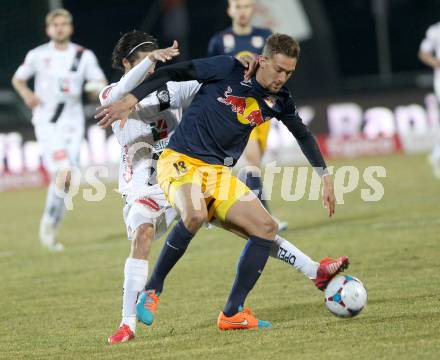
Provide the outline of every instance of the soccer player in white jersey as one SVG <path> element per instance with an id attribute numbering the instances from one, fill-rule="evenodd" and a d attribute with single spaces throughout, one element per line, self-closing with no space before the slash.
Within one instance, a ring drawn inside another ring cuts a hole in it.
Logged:
<path id="1" fill-rule="evenodd" d="M 63 197 L 64 192 L 68 189 L 71 175 L 70 169 L 79 165 L 80 146 L 84 135 L 85 121 L 81 97 L 85 80 L 87 89 L 96 98 L 99 92 L 106 84 L 106 79 L 93 52 L 69 41 L 73 32 L 72 17 L 66 9 L 58 9 L 50 12 L 46 17 L 46 32 L 51 41 L 28 52 L 24 61 L 13 76 L 12 84 L 25 103 L 32 111 L 32 122 L 35 128 L 35 134 L 42 151 L 44 164 L 50 175 L 51 180 L 49 185 L 45 207 L 40 226 L 40 242 L 51 251 L 59 251 L 64 250 L 62 244 L 58 242 L 56 234 L 65 212 Z M 35 77 L 34 91 L 28 87 L 27 82 L 31 77 Z"/>
<path id="2" fill-rule="evenodd" d="M 440 100 L 440 22 L 432 25 L 428 28 L 425 37 L 421 43 L 419 51 L 419 59 L 425 64 L 434 69 L 434 91 L 439 102 Z M 440 178 L 440 131 L 439 131 L 436 144 L 430 156 L 430 161 L 432 165 L 435 177 Z"/>
<path id="3" fill-rule="evenodd" d="M 133 111 L 124 127 L 120 127 L 119 121 L 111 126 L 121 146 L 121 155 L 119 179 L 119 190 L 125 201 L 123 215 L 127 230 L 128 239 L 131 240 L 131 249 L 124 268 L 122 319 L 120 326 L 114 334 L 107 339 L 110 344 L 125 342 L 134 338 L 136 329 L 136 303 L 138 295 L 146 284 L 148 272 L 148 260 L 152 242 L 163 234 L 176 216 L 176 212 L 166 201 L 165 196 L 157 183 L 154 164 L 161 152 L 167 145 L 171 134 L 180 122 L 183 107 L 188 105 L 201 86 L 197 81 L 169 83 L 162 89 L 152 94 L 139 103 Z M 132 90 L 147 76 L 153 72 L 157 61 L 166 61 L 179 54 L 177 43 L 167 49 L 158 49 L 156 40 L 148 34 L 138 31 L 133 31 L 123 35 L 117 43 L 113 51 L 112 60 L 113 67 L 124 71 L 124 75 L 119 82 L 111 84 L 102 90 L 100 97 L 101 104 L 105 105 L 120 99 Z"/>

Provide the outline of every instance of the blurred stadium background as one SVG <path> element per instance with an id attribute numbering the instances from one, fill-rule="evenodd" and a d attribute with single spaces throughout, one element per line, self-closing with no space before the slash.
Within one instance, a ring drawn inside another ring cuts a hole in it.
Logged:
<path id="1" fill-rule="evenodd" d="M 432 70 L 419 63 L 417 53 L 427 27 L 440 20 L 440 0 L 258 0 L 257 23 L 294 36 L 301 42 L 302 56 L 294 78 L 289 82 L 304 120 L 318 136 L 323 151 L 335 167 L 350 165 L 363 169 L 370 165 L 383 165 L 387 171 L 384 200 L 373 203 L 361 202 L 358 189 L 347 196 L 345 206 L 338 206 L 336 218 L 328 222 L 318 201 L 301 201 L 287 206 L 276 193 L 272 201 L 275 214 L 291 222 L 286 236 L 315 257 L 345 253 L 353 259 L 351 271 L 366 283 L 369 293 L 369 308 L 358 318 L 348 321 L 333 318 L 325 311 L 321 294 L 280 262 L 270 261 L 262 279 L 250 298 L 251 304 L 277 325 L 270 332 L 220 334 L 215 327 L 215 317 L 233 277 L 237 257 L 243 244 L 219 230 L 203 231 L 170 279 L 166 299 L 161 306 L 159 323 L 151 328 L 139 327 L 138 339 L 123 347 L 107 347 L 106 339 L 119 320 L 122 270 L 128 246 L 121 216 L 122 200 L 111 190 L 101 202 L 86 202 L 80 197 L 75 199 L 75 210 L 68 214 L 60 236 L 67 249 L 62 255 L 43 252 L 38 243 L 38 224 L 44 202 L 47 177 L 43 168 L 30 121 L 31 114 L 11 88 L 10 80 L 28 50 L 45 42 L 44 17 L 51 8 L 65 7 L 73 14 L 75 30 L 72 40 L 93 50 L 110 83 L 122 75 L 110 68 L 110 53 L 121 32 L 138 29 L 155 34 L 163 47 L 178 39 L 182 50 L 181 60 L 206 56 L 209 37 L 231 24 L 225 12 L 227 0 L 111 0 L 101 1 L 71 0 L 2 0 L 0 31 L 2 48 L 0 80 L 0 201 L 2 208 L 0 239 L 0 271 L 3 275 L 0 302 L 0 359 L 72 359 L 109 358 L 226 359 L 237 358 L 258 359 L 329 358 L 342 357 L 398 359 L 439 358 L 438 260 L 440 255 L 439 181 L 432 175 L 426 156 L 433 146 L 440 125 L 440 110 L 432 89 Z M 94 126 L 95 104 L 87 104 L 88 129 L 82 151 L 82 165 L 113 164 L 110 181 L 115 180 L 120 148 L 112 134 Z M 268 160 L 275 158 L 282 162 L 303 161 L 290 134 L 281 127 L 270 133 Z M 151 258 L 154 263 L 161 246 L 156 244 Z"/>

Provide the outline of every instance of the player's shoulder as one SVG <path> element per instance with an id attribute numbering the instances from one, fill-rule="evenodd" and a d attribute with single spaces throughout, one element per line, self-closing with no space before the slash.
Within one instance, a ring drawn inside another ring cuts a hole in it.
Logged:
<path id="1" fill-rule="evenodd" d="M 217 58 L 216 60 L 219 66 L 225 67 L 231 70 L 232 71 L 239 69 L 241 72 L 244 66 L 236 57 L 229 55 L 218 55 L 212 58 Z"/>
<path id="2" fill-rule="evenodd" d="M 77 51 L 85 51 L 90 50 L 85 47 L 79 44 L 72 42 L 70 43 L 73 48 Z"/>
<path id="3" fill-rule="evenodd" d="M 183 81 L 179 82 L 173 81 L 168 81 L 166 84 L 168 90 L 170 91 L 177 92 L 182 90 L 183 89 L 194 89 L 199 88 L 202 86 L 201 85 L 198 81 L 194 80 L 189 80 L 191 81 Z"/>
<path id="4" fill-rule="evenodd" d="M 87 62 L 94 61 L 96 58 L 96 56 L 92 50 L 79 44 L 73 43 L 71 43 L 72 46 L 76 54 L 81 53 L 82 58 Z"/>
<path id="5" fill-rule="evenodd" d="M 223 54 L 219 55 L 215 55 L 215 56 L 198 59 L 193 60 L 193 64 L 194 63 L 198 66 L 218 66 L 221 68 L 227 67 L 228 68 L 233 68 L 239 65 L 243 66 L 236 58 L 230 55 L 226 55 Z"/>
<path id="6" fill-rule="evenodd" d="M 440 35 L 440 22 L 436 22 L 438 23 L 432 24 L 432 25 L 428 27 L 427 32 L 426 32 L 428 36 L 435 36 L 439 37 Z"/>
<path id="7" fill-rule="evenodd" d="M 272 31 L 269 28 L 257 27 L 253 27 L 252 31 L 254 36 L 261 36 L 265 38 L 270 37 L 268 36 L 272 35 Z"/>
<path id="8" fill-rule="evenodd" d="M 82 52 L 84 57 L 85 56 L 87 57 L 90 56 L 95 56 L 92 50 L 79 44 L 75 43 L 72 42 L 71 45 L 75 51 L 76 52 Z"/>
<path id="9" fill-rule="evenodd" d="M 234 35 L 232 28 L 233 27 L 229 27 L 227 28 L 215 33 L 212 37 L 212 39 L 216 39 L 221 40 L 226 35 Z"/>
<path id="10" fill-rule="evenodd" d="M 49 42 L 42 44 L 28 51 L 27 55 L 32 56 L 38 56 L 47 52 L 51 50 L 51 47 Z"/>

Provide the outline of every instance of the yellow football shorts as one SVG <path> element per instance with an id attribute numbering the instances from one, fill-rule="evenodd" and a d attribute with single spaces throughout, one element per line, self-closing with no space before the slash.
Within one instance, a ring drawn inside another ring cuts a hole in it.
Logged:
<path id="1" fill-rule="evenodd" d="M 252 140 L 257 142 L 259 146 L 262 153 L 266 150 L 267 145 L 267 141 L 269 134 L 271 123 L 271 121 L 266 121 L 260 125 L 256 126 L 252 131 L 249 138 L 249 141 Z"/>
<path id="2" fill-rule="evenodd" d="M 162 153 L 157 164 L 157 177 L 159 185 L 164 192 L 170 204 L 174 207 L 174 194 L 182 185 L 189 184 L 196 184 L 200 186 L 204 195 L 208 210 L 208 218 L 210 222 L 214 217 L 221 221 L 225 221 L 226 214 L 233 204 L 244 195 L 250 192 L 249 188 L 242 182 L 232 174 L 230 169 L 226 166 L 209 164 L 199 159 L 193 158 L 170 149 L 165 149 Z"/>

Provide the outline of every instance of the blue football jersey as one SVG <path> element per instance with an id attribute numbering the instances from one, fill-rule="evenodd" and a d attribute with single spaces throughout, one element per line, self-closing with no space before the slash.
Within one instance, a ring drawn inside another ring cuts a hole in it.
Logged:
<path id="1" fill-rule="evenodd" d="M 222 56 L 193 60 L 192 62 L 196 71 L 197 80 L 203 84 L 191 105 L 186 111 L 180 124 L 172 136 L 169 144 L 169 148 L 192 157 L 200 159 L 208 163 L 233 166 L 241 155 L 248 141 L 249 136 L 253 128 L 275 117 L 284 123 L 290 129 L 294 129 L 294 136 L 301 136 L 308 131 L 296 111 L 294 103 L 287 87 L 283 87 L 279 93 L 272 93 L 262 87 L 257 81 L 255 76 L 248 81 L 244 80 L 244 68 L 238 60 L 231 56 Z"/>
<path id="2" fill-rule="evenodd" d="M 238 35 L 233 32 L 232 27 L 231 27 L 214 35 L 209 42 L 208 52 L 208 56 L 224 55 L 239 56 L 245 54 L 261 54 L 263 48 L 266 40 L 272 33 L 269 29 L 253 27 L 251 33 L 246 35 Z"/>

